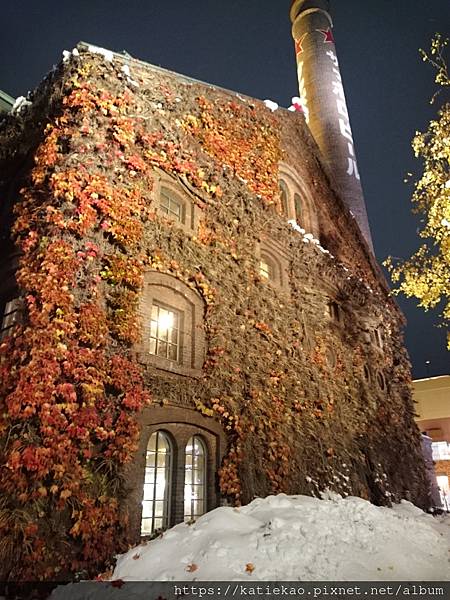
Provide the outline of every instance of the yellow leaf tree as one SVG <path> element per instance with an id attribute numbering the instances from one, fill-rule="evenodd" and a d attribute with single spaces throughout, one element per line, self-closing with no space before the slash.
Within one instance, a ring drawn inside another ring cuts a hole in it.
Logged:
<path id="1" fill-rule="evenodd" d="M 431 121 L 426 132 L 417 132 L 411 143 L 416 157 L 423 159 L 423 173 L 420 179 L 416 182 L 412 200 L 415 205 L 413 211 L 423 216 L 423 226 L 418 235 L 425 241 L 407 261 L 394 263 L 390 257 L 385 263 L 396 286 L 394 293 L 418 298 L 418 305 L 426 310 L 436 308 L 442 309 L 441 316 L 441 325 L 447 329 L 447 347 L 450 351 L 450 102 L 444 100 L 438 112 L 437 119 Z M 432 41 L 430 52 L 421 51 L 422 58 L 436 69 L 435 82 L 440 86 L 430 102 L 432 103 L 450 90 L 450 81 L 445 54 L 449 39 L 444 39 L 440 34 L 436 34 Z"/>

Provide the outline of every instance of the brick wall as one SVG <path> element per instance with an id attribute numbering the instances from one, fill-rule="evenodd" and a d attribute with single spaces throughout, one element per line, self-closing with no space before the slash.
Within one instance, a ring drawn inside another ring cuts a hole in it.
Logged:
<path id="1" fill-rule="evenodd" d="M 149 149 L 136 135 L 128 156 L 107 153 L 113 138 L 109 116 L 90 109 L 90 134 L 82 138 L 75 127 L 57 164 L 58 174 L 88 159 L 93 171 L 109 175 L 116 185 L 136 187 L 137 174 L 124 160 L 159 161 L 153 173 L 155 185 L 139 190 L 152 212 L 139 241 L 139 257 L 150 279 L 144 281 L 139 312 L 141 326 L 139 340 L 126 350 L 140 368 L 154 402 L 140 417 L 142 435 L 139 449 L 126 473 L 128 488 L 125 503 L 131 512 L 131 531 L 138 535 L 145 449 L 149 434 L 160 426 L 182 444 L 196 430 L 203 431 L 210 455 L 208 502 L 211 508 L 222 501 L 243 502 L 272 493 L 315 494 L 326 488 L 367 498 L 382 505 L 405 497 L 424 507 L 430 504 L 410 390 L 410 367 L 402 336 L 403 318 L 389 294 L 387 286 L 357 227 L 322 168 L 320 156 L 301 115 L 280 111 L 272 115 L 261 102 L 212 88 L 119 56 L 109 63 L 81 48 L 81 56 L 65 64 L 39 89 L 32 107 L 23 115 L 20 127 L 10 118 L 1 133 L 5 142 L 0 164 L 12 181 L 16 175 L 17 154 L 31 156 L 42 139 L 45 123 L 66 112 L 64 82 L 75 76 L 78 85 L 115 97 L 127 92 L 127 125 L 165 143 L 163 155 L 157 143 Z M 186 336 L 192 335 L 191 350 L 178 365 L 158 360 L 148 352 L 148 322 L 154 297 L 181 311 L 194 307 Z M 289 183 L 293 191 L 306 194 L 312 235 L 307 236 L 292 227 L 280 210 L 276 167 L 271 181 L 261 164 L 270 171 L 280 159 L 293 175 Z M 159 211 L 158 184 L 162 168 L 169 184 L 193 206 L 192 228 L 181 227 Z M 259 276 L 260 248 L 265 244 L 279 256 L 284 285 L 270 285 Z M 180 507 L 182 464 L 179 458 L 173 505 Z M 104 251 L 110 249 L 109 237 L 100 230 L 91 235 Z M 249 143 L 246 135 L 264 135 L 273 150 Z M 139 87 L 128 84 L 121 68 L 128 61 Z M 321 248 L 312 237 L 333 240 L 333 248 Z M 78 298 L 84 295 L 82 275 L 72 293 Z M 97 291 L 107 307 L 111 301 L 100 284 Z M 330 318 L 330 302 L 338 307 L 339 319 Z M 382 332 L 383 348 L 375 343 L 375 330 Z M 261 181 L 275 191 L 260 195 Z M 208 146 L 211 131 L 221 141 Z M 181 518 L 178 507 L 171 515 L 173 522 Z M 147 292 L 152 276 L 155 294 Z M 119 343 L 111 337 L 111 349 Z"/>

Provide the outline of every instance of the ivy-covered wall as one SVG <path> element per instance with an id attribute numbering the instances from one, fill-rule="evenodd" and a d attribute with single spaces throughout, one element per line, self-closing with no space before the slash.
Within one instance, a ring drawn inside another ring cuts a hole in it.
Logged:
<path id="1" fill-rule="evenodd" d="M 284 111 L 270 112 L 261 102 L 203 85 L 132 60 L 95 53 L 80 47 L 35 92 L 32 104 L 4 120 L 0 130 L 3 222 L 12 224 L 8 239 L 1 241 L 5 256 L 14 245 L 21 253 L 15 279 L 25 304 L 22 322 L 0 345 L 0 579 L 53 578 L 84 570 L 93 575 L 134 539 L 128 523 L 126 465 L 134 460 L 142 417 L 153 405 L 187 405 L 222 425 L 228 443 L 219 474 L 220 493 L 236 503 L 276 492 L 315 494 L 326 488 L 385 504 L 406 497 L 426 508 L 428 495 L 410 391 L 410 370 L 401 335 L 403 321 L 353 221 L 334 192 L 302 116 Z M 154 369 L 139 363 L 135 349 L 142 332 L 138 309 L 143 279 L 147 269 L 173 275 L 195 291 L 205 303 L 206 358 L 201 378 L 157 376 Z M 333 256 L 287 223 L 281 214 L 278 186 L 280 160 L 295 169 L 313 195 L 321 228 L 338 241 L 339 255 Z M 154 187 L 156 168 L 172 176 L 201 209 L 200 226 L 190 234 L 158 213 Z M 264 281 L 259 274 L 258 243 L 272 239 L 288 257 L 289 288 L 283 290 Z M 340 320 L 335 322 L 325 315 L 330 299 L 340 305 Z M 371 338 L 377 327 L 383 331 L 383 351 Z"/>

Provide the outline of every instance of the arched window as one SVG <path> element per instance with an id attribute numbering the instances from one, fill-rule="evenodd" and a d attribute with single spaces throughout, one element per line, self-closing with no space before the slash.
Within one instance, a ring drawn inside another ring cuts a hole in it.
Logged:
<path id="1" fill-rule="evenodd" d="M 144 275 L 144 285 L 138 312 L 142 323 L 142 336 L 135 346 L 139 361 L 158 369 L 192 377 L 197 377 L 201 375 L 205 354 L 205 338 L 203 324 L 204 302 L 198 293 L 173 276 L 148 270 Z"/>
<path id="2" fill-rule="evenodd" d="M 172 445 L 167 434 L 162 431 L 156 431 L 151 435 L 147 446 L 145 471 L 144 488 L 144 492 L 142 504 L 142 510 L 141 531 L 142 535 L 149 535 L 158 529 L 165 528 L 169 525 L 170 494 L 172 471 Z"/>
<path id="3" fill-rule="evenodd" d="M 299 194 L 295 192 L 294 197 L 294 202 L 295 212 L 296 222 L 300 225 L 303 221 L 303 214 L 302 200 Z"/>
<path id="4" fill-rule="evenodd" d="M 266 254 L 262 254 L 260 260 L 260 275 L 264 280 L 269 281 L 275 281 L 277 273 L 276 272 L 276 268 L 273 261 Z"/>
<path id="5" fill-rule="evenodd" d="M 288 217 L 289 217 L 289 193 L 288 188 L 286 184 L 282 179 L 279 183 L 280 193 L 281 209 L 283 214 Z"/>
<path id="6" fill-rule="evenodd" d="M 201 437 L 197 435 L 193 435 L 187 442 L 185 453 L 185 474 L 184 497 L 184 520 L 189 521 L 197 518 L 206 512 L 206 449 Z"/>
<path id="7" fill-rule="evenodd" d="M 179 222 L 183 224 L 185 223 L 185 206 L 183 200 L 178 196 L 174 192 L 168 188 L 163 186 L 160 192 L 160 208 L 161 212 L 165 214 L 172 219 Z"/>

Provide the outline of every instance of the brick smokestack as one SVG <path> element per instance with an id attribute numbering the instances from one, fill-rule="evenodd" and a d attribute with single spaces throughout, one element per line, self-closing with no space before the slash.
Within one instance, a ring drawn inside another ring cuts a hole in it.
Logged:
<path id="1" fill-rule="evenodd" d="M 333 175 L 342 199 L 354 216 L 367 243 L 373 252 L 372 241 L 356 158 L 349 118 L 332 31 L 332 22 L 329 12 L 329 4 L 327 0 L 294 0 L 290 12 L 297 64 L 300 95 L 304 108 L 307 122 L 331 174 Z"/>

